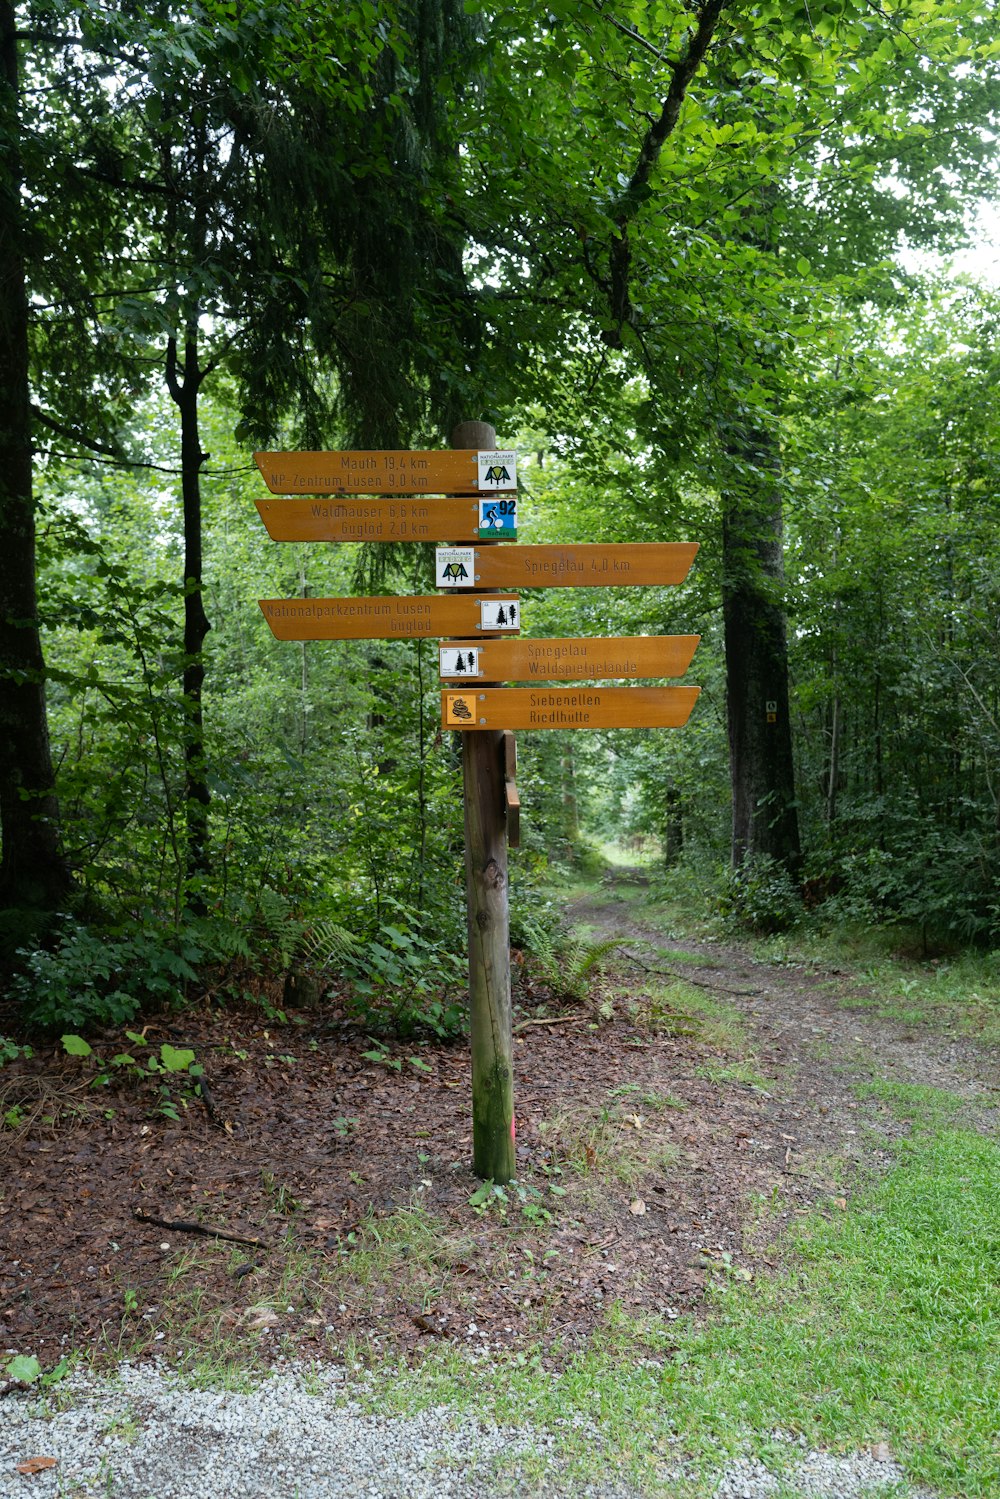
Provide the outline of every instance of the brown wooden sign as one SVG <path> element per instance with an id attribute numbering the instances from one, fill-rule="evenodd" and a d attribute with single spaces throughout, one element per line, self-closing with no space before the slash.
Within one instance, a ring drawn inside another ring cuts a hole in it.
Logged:
<path id="1" fill-rule="evenodd" d="M 437 587 L 576 587 L 680 584 L 685 579 L 698 549 L 698 543 L 636 543 L 616 545 L 587 544 L 573 545 L 514 545 L 499 547 L 460 547 L 438 550 L 436 579 Z"/>
<path id="2" fill-rule="evenodd" d="M 502 538 L 517 533 L 481 525 L 480 500 L 454 497 L 431 499 L 395 496 L 367 498 L 332 499 L 309 497 L 256 500 L 256 507 L 271 539 L 283 542 L 395 542 L 476 541 L 490 533 Z M 500 499 L 492 502 L 498 509 L 514 502 Z"/>
<path id="3" fill-rule="evenodd" d="M 315 599 L 309 598 L 260 600 L 260 607 L 277 640 L 389 639 L 394 638 L 436 638 L 458 634 L 517 632 L 520 627 L 520 604 L 516 595 L 494 595 L 485 600 L 466 593 L 450 596 L 407 597 L 385 596 Z"/>
<path id="4" fill-rule="evenodd" d="M 436 451 L 255 452 L 254 459 L 270 491 L 276 494 L 322 494 L 344 492 L 359 494 L 475 494 L 516 490 L 516 469 L 512 453 L 481 454 L 479 449 Z M 480 463 L 480 458 L 508 458 L 508 462 Z"/>
<path id="5" fill-rule="evenodd" d="M 669 677 L 682 676 L 690 665 L 700 636 L 649 636 L 608 638 L 524 638 L 504 640 L 448 640 L 439 647 L 440 679 L 450 681 L 563 681 Z"/>
<path id="6" fill-rule="evenodd" d="M 686 723 L 701 689 L 697 687 L 622 687 L 600 688 L 587 686 L 567 688 L 473 688 L 463 691 L 452 688 L 442 690 L 442 727 L 465 730 L 488 729 L 530 730 L 681 727 Z"/>

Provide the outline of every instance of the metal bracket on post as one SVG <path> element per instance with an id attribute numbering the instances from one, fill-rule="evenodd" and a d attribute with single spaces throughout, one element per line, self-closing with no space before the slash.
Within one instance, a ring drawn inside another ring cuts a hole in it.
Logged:
<path id="1" fill-rule="evenodd" d="M 515 735 L 510 731 L 504 731 L 502 738 L 502 745 L 504 760 L 504 793 L 506 820 L 507 843 L 510 848 L 518 848 L 520 836 L 520 800 L 515 780 L 517 761 Z"/>

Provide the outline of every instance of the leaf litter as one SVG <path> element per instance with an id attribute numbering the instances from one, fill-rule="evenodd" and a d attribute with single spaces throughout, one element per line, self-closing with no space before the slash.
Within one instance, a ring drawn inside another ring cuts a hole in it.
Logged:
<path id="1" fill-rule="evenodd" d="M 540 1346 L 557 1363 L 606 1326 L 612 1306 L 635 1318 L 700 1313 L 716 1276 L 750 1280 L 772 1261 L 775 1234 L 816 1202 L 843 1212 L 847 1198 L 829 1163 L 879 1165 L 880 1147 L 906 1128 L 875 1100 L 858 1100 L 857 1034 L 890 1071 L 900 1062 L 898 1026 L 844 1010 L 828 975 L 757 964 L 740 948 L 706 943 L 704 968 L 685 963 L 685 975 L 743 1015 L 754 1072 L 770 1081 L 768 1089 L 740 1079 L 731 1041 L 693 1024 L 652 1024 L 641 973 L 619 969 L 609 1019 L 581 1005 L 574 1025 L 520 1025 L 515 1040 L 518 1181 L 484 1194 L 472 1174 L 468 1044 L 436 1041 L 419 1047 L 420 1068 L 405 1064 L 414 1047 L 385 1044 L 404 1066 L 382 1066 L 336 1007 L 290 1011 L 284 1027 L 251 1008 L 204 1009 L 150 1019 L 149 1034 L 194 1050 L 212 1086 L 214 1119 L 192 1098 L 173 1120 L 125 1085 L 80 1097 L 80 1074 L 55 1047 L 5 1067 L 5 1086 L 47 1098 L 47 1113 L 0 1135 L 0 1348 L 52 1365 L 68 1351 L 186 1357 L 223 1339 L 234 1353 L 336 1358 L 350 1342 L 414 1359 L 442 1338 L 494 1349 Z M 582 914 L 593 926 L 670 947 L 622 911 L 591 905 Z M 203 1225 L 202 1236 L 163 1239 L 154 1219 Z M 959 1073 L 962 1059 L 937 1055 L 938 1074 Z M 806 1045 L 810 1029 L 824 1032 L 824 1055 Z"/>

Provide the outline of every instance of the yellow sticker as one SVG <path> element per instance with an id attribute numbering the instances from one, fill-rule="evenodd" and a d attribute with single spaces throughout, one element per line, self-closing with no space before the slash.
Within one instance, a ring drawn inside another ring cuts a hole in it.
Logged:
<path id="1" fill-rule="evenodd" d="M 467 726 L 474 721 L 474 700 L 466 694 L 446 694 L 446 725 Z"/>

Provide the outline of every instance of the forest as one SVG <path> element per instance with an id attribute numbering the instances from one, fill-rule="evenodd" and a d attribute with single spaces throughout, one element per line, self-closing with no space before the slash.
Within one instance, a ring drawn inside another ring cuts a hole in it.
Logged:
<path id="1" fill-rule="evenodd" d="M 982 0 L 595 0 L 485 6 L 438 0 L 191 0 L 188 4 L 1 0 L 0 22 L 0 962 L 23 1021 L 41 1030 L 117 1024 L 190 993 L 240 996 L 297 971 L 348 976 L 358 1002 L 400 1027 L 460 1028 L 465 957 L 461 749 L 441 725 L 436 646 L 430 641 L 277 642 L 257 600 L 430 592 L 429 546 L 274 544 L 253 507 L 265 495 L 254 450 L 445 449 L 457 422 L 485 421 L 518 457 L 520 541 L 700 544 L 683 586 L 522 591 L 527 636 L 700 635 L 686 679 L 703 690 L 686 728 L 519 735 L 522 841 L 510 858 L 512 941 L 550 945 L 558 913 L 546 881 L 618 844 L 742 928 L 773 933 L 802 921 L 897 926 L 925 951 L 996 945 L 1000 932 L 1000 304 L 995 286 L 943 270 L 995 190 L 1000 23 Z"/>

